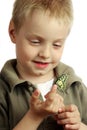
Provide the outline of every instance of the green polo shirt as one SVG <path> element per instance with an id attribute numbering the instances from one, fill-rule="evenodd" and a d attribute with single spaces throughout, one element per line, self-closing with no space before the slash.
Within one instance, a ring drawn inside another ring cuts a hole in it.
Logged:
<path id="1" fill-rule="evenodd" d="M 6 63 L 3 67 L 0 74 L 0 130 L 12 130 L 16 125 L 23 117 L 28 110 L 29 108 L 29 99 L 36 87 L 28 81 L 19 79 L 18 74 L 16 70 L 16 66 L 17 62 L 16 59 L 14 59 L 6 62 Z M 59 77 L 62 75 L 67 74 L 68 76 L 68 78 L 65 85 L 65 88 L 62 88 L 58 86 L 58 92 L 64 99 L 64 103 L 67 104 L 73 104 L 77 105 L 78 108 L 80 113 L 82 122 L 86 124 L 87 124 L 87 89 L 83 83 L 82 82 L 80 78 L 76 76 L 72 68 L 60 62 L 58 66 L 58 67 L 55 68 L 55 72 L 56 76 L 54 83 L 58 81 L 58 77 Z M 43 120 L 43 122 L 38 126 L 38 130 L 63 130 L 63 127 L 58 125 L 54 119 L 50 116 Z M 42 97 L 41 98 L 42 100 Z"/>

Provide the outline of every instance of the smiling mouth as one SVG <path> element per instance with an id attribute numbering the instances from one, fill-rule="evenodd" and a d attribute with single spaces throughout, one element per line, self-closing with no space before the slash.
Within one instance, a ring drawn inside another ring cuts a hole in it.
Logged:
<path id="1" fill-rule="evenodd" d="M 48 67 L 49 63 L 48 62 L 44 62 L 34 61 L 34 62 L 36 66 L 36 67 L 40 68 L 44 68 Z"/>

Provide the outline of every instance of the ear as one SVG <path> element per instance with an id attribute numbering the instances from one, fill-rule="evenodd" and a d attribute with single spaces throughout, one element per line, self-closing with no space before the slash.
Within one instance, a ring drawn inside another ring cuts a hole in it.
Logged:
<path id="1" fill-rule="evenodd" d="M 9 24 L 9 26 L 8 30 L 10 38 L 13 43 L 16 43 L 16 33 L 15 29 L 14 22 L 11 20 Z"/>

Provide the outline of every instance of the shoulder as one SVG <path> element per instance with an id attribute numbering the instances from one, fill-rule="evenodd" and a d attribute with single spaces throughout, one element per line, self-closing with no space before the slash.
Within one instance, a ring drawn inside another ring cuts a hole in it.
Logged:
<path id="1" fill-rule="evenodd" d="M 9 77 L 12 77 L 12 71 L 14 67 L 13 67 L 15 63 L 16 65 L 16 60 L 15 59 L 11 59 L 13 60 L 10 60 L 6 62 L 1 70 L 0 75 L 0 91 L 1 89 L 0 94 L 1 92 L 1 91 L 5 90 L 6 91 L 7 90 L 9 85 L 10 79 Z"/>
<path id="2" fill-rule="evenodd" d="M 3 78 L 1 72 L 0 75 L 0 97 L 3 96 L 5 96 L 7 92 L 8 86 L 5 80 L 4 81 L 4 76 Z"/>
<path id="3" fill-rule="evenodd" d="M 58 69 L 59 73 L 75 73 L 73 68 L 72 67 L 68 65 L 63 63 L 64 62 L 60 62 L 58 66 Z"/>
<path id="4" fill-rule="evenodd" d="M 68 65 L 63 63 L 64 62 L 60 62 L 56 69 L 58 74 L 59 75 L 66 74 L 70 77 L 75 78 L 73 79 L 77 79 L 81 81 L 81 78 L 77 75 L 72 67 Z"/>
<path id="5" fill-rule="evenodd" d="M 11 59 L 7 61 L 6 61 L 1 70 L 1 74 L 4 70 L 13 68 L 17 63 L 17 60 L 15 59 Z"/>
<path id="6" fill-rule="evenodd" d="M 74 83 L 80 85 L 84 86 L 83 85 L 83 83 L 81 78 L 77 75 L 72 67 L 68 65 L 63 63 L 64 62 L 60 62 L 56 68 L 57 76 L 57 77 L 61 77 L 60 76 L 65 74 L 65 76 L 66 74 L 68 78 L 67 82 L 67 86 L 70 86 Z"/>
<path id="7" fill-rule="evenodd" d="M 78 90 L 77 88 L 77 91 L 80 91 L 81 94 L 82 92 L 85 93 L 86 93 L 85 95 L 87 95 L 87 91 L 87 87 L 86 86 L 83 82 L 81 78 L 82 77 L 80 77 L 75 73 L 74 69 L 70 66 L 61 62 L 60 61 L 58 68 L 59 73 L 62 74 L 67 74 L 68 76 L 68 86 L 72 86 L 71 85 L 73 86 L 77 86 Z M 72 85 L 72 84 L 73 84 L 74 85 Z M 75 87 L 75 88 L 76 88 L 77 87 Z"/>

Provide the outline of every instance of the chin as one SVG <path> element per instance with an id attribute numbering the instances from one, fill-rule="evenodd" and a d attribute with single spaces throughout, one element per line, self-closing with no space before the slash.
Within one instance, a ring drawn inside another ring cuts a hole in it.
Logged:
<path id="1" fill-rule="evenodd" d="M 46 74 L 46 72 L 37 72 L 36 74 L 37 76 L 41 76 Z"/>

